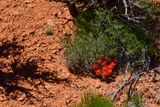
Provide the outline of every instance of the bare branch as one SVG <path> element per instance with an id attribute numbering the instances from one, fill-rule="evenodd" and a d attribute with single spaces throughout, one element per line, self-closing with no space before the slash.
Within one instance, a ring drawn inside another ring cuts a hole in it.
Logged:
<path id="1" fill-rule="evenodd" d="M 123 0 L 123 2 L 125 9 L 125 16 L 128 16 L 128 6 L 126 0 Z"/>
<path id="2" fill-rule="evenodd" d="M 112 101 L 115 101 L 116 98 L 118 93 L 124 89 L 125 87 L 133 82 L 133 83 L 137 84 L 137 83 L 141 76 L 145 74 L 147 72 L 142 72 L 134 74 L 134 76 L 133 76 L 126 81 L 126 80 L 123 82 L 115 92 L 112 97 Z M 134 87 L 135 87 L 135 86 L 134 85 Z"/>

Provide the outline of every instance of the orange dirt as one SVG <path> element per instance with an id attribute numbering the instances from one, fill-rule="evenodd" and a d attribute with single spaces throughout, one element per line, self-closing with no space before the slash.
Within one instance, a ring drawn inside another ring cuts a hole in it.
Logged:
<path id="1" fill-rule="evenodd" d="M 117 76 L 114 82 L 108 83 L 89 77 L 83 77 L 75 75 L 69 72 L 65 64 L 63 57 L 63 53 L 64 49 L 60 44 L 60 40 L 66 33 L 73 34 L 74 30 L 74 25 L 71 17 L 67 8 L 64 3 L 60 2 L 49 2 L 49 0 L 0 0 L 0 64 L 0 107 L 66 107 L 74 102 L 79 101 L 84 92 L 89 91 L 98 92 L 98 93 L 107 95 L 115 91 L 116 87 L 122 82 L 125 76 L 121 74 Z M 137 87 L 137 91 L 144 93 L 144 98 L 146 107 L 156 107 L 160 106 L 160 77 L 156 77 L 156 81 L 151 81 L 151 73 L 142 78 L 139 83 Z M 118 100 L 117 104 L 121 105 L 120 103 L 124 102 L 124 96 L 126 91 L 124 90 Z M 53 35 L 48 37 L 45 33 L 47 29 L 53 29 Z M 18 72 L 15 76 L 14 72 Z"/>

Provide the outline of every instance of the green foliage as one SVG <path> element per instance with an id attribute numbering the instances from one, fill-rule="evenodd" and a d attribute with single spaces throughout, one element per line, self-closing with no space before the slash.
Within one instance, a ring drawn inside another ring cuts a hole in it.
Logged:
<path id="1" fill-rule="evenodd" d="M 64 35 L 62 39 L 61 37 L 60 43 L 65 46 L 66 45 L 71 44 L 72 40 L 71 36 L 73 35 L 67 33 L 65 34 Z"/>
<path id="2" fill-rule="evenodd" d="M 49 36 L 53 35 L 54 31 L 50 28 L 47 28 L 45 33 L 48 37 Z"/>
<path id="3" fill-rule="evenodd" d="M 103 96 L 92 93 L 86 93 L 82 99 L 83 100 L 79 103 L 74 106 L 76 107 L 114 107 L 114 106 L 110 100 Z"/>
<path id="4" fill-rule="evenodd" d="M 139 0 L 141 5 L 143 6 L 151 12 L 154 13 L 152 12 L 157 12 L 158 11 L 158 7 L 155 3 L 151 3 L 147 0 Z"/>
<path id="5" fill-rule="evenodd" d="M 144 107 L 144 105 L 142 99 L 142 95 L 140 95 L 136 93 L 134 93 L 130 99 L 129 97 L 129 100 L 127 102 L 125 107 Z"/>
<path id="6" fill-rule="evenodd" d="M 127 63 L 122 61 L 126 58 L 126 60 L 134 59 L 135 60 L 133 57 L 137 56 L 141 56 L 143 47 L 146 47 L 147 50 L 153 51 L 151 47 L 152 47 L 152 44 L 144 42 L 146 40 L 139 37 L 137 31 L 136 31 L 129 26 L 118 19 L 111 17 L 109 12 L 105 10 L 100 9 L 92 13 L 86 14 L 85 13 L 81 14 L 77 20 L 77 25 L 79 28 L 77 31 L 77 35 L 75 39 L 72 44 L 67 45 L 65 53 L 65 57 L 67 61 L 68 67 L 73 70 L 84 71 L 91 71 L 91 65 L 95 62 L 98 57 L 102 56 L 102 55 L 115 57 L 118 62 L 119 65 L 124 65 Z M 143 36 L 145 38 L 145 32 Z"/>

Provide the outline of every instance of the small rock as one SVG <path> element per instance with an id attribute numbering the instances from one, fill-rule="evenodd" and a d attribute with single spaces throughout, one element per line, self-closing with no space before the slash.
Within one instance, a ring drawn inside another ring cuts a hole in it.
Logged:
<path id="1" fill-rule="evenodd" d="M 73 98 L 78 98 L 78 95 L 74 95 Z"/>
<path id="2" fill-rule="evenodd" d="M 18 96 L 14 93 L 10 93 L 10 95 L 9 95 L 11 99 L 14 99 Z"/>
<path id="3" fill-rule="evenodd" d="M 0 22 L 3 22 L 3 20 L 4 19 L 0 18 Z"/>
<path id="4" fill-rule="evenodd" d="M 55 22 L 51 19 L 49 19 L 47 23 L 48 25 L 52 26 L 54 23 Z"/>
<path id="5" fill-rule="evenodd" d="M 101 88 L 101 84 L 97 84 L 96 87 L 97 89 Z"/>
<path id="6" fill-rule="evenodd" d="M 49 90 L 50 89 L 52 88 L 52 84 L 46 83 L 45 86 L 45 88 Z"/>
<path id="7" fill-rule="evenodd" d="M 71 101 L 71 99 L 67 99 L 66 102 L 67 106 Z"/>
<path id="8" fill-rule="evenodd" d="M 39 106 L 42 107 L 47 107 L 47 104 L 45 103 L 43 103 Z"/>
<path id="9" fill-rule="evenodd" d="M 29 4 L 33 1 L 29 0 L 25 0 L 24 2 L 25 4 Z"/>
<path id="10" fill-rule="evenodd" d="M 160 98 L 156 100 L 156 104 L 160 104 Z"/>
<path id="11" fill-rule="evenodd" d="M 36 4 L 28 4 L 28 7 L 33 8 L 37 6 Z"/>
<path id="12" fill-rule="evenodd" d="M 22 101 L 27 97 L 25 96 L 27 95 L 23 94 L 16 100 L 21 101 Z"/>
<path id="13" fill-rule="evenodd" d="M 58 78 L 63 79 L 67 79 L 72 75 L 68 72 L 67 68 L 63 68 L 58 71 L 60 71 L 60 75 L 59 73 Z"/>
<path id="14" fill-rule="evenodd" d="M 3 29 L 0 29 L 0 33 L 4 32 L 3 31 Z"/>

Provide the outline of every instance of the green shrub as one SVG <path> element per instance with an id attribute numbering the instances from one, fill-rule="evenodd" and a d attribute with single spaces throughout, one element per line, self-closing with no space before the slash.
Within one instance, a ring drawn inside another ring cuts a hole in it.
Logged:
<path id="1" fill-rule="evenodd" d="M 54 33 L 53 29 L 49 28 L 47 28 L 45 32 L 46 35 L 49 36 L 53 35 Z"/>
<path id="2" fill-rule="evenodd" d="M 103 96 L 92 93 L 86 93 L 82 99 L 82 101 L 74 106 L 75 107 L 114 107 L 114 106 L 110 100 Z"/>
<path id="3" fill-rule="evenodd" d="M 139 0 L 140 3 L 139 4 L 143 6 L 143 7 L 147 9 L 151 12 L 154 13 L 152 12 L 157 12 L 158 10 L 158 6 L 154 3 L 149 2 L 149 0 L 144 0 Z M 154 1 L 152 0 L 150 0 L 150 1 Z"/>
<path id="4" fill-rule="evenodd" d="M 71 37 L 72 35 L 67 33 L 65 34 L 64 34 L 62 38 L 60 40 L 60 44 L 62 44 L 64 46 L 70 44 L 71 44 L 72 38 Z"/>
<path id="5" fill-rule="evenodd" d="M 136 93 L 134 93 L 131 97 L 131 99 L 130 97 L 125 106 L 126 107 L 144 107 L 144 104 L 142 100 L 142 95 L 140 95 Z"/>
<path id="6" fill-rule="evenodd" d="M 138 62 L 142 55 L 142 49 L 144 48 L 149 51 L 150 51 L 150 54 L 153 50 L 153 46 L 151 42 L 148 42 L 148 35 L 144 33 L 140 33 L 144 35 L 143 36 L 139 34 L 136 30 L 132 29 L 131 27 L 124 23 L 120 20 L 114 17 L 110 18 L 109 12 L 101 9 L 102 10 L 98 10 L 91 14 L 92 13 L 85 15 L 86 14 L 81 14 L 77 20 L 77 26 L 80 28 L 77 30 L 77 34 L 75 40 L 70 44 L 66 46 L 65 57 L 67 61 L 68 66 L 71 70 L 86 71 L 91 71 L 91 65 L 95 62 L 97 58 L 103 56 L 103 55 L 111 57 L 115 57 L 118 63 L 119 67 L 125 66 L 129 61 L 133 65 Z M 147 39 L 143 39 L 146 37 Z"/>

